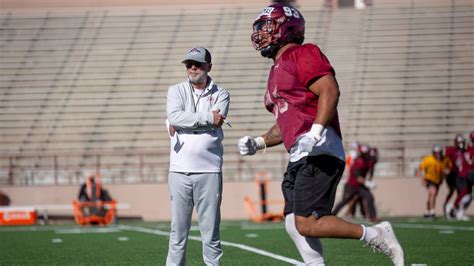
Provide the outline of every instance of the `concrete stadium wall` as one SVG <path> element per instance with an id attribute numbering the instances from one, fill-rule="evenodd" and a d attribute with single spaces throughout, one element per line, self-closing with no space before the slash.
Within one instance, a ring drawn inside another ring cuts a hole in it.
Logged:
<path id="1" fill-rule="evenodd" d="M 381 217 L 408 216 L 421 216 L 425 208 L 426 196 L 426 190 L 420 185 L 419 178 L 389 178 L 377 180 L 377 186 L 374 191 L 378 212 Z M 119 216 L 139 216 L 148 221 L 166 221 L 170 220 L 169 196 L 166 183 L 158 184 L 105 185 L 105 187 L 118 202 L 129 204 L 131 208 L 119 211 Z M 69 204 L 76 198 L 79 188 L 75 186 L 37 186 L 17 187 L 4 187 L 0 189 L 10 197 L 12 206 L 63 204 Z M 255 182 L 225 182 L 222 207 L 222 219 L 227 220 L 243 220 L 249 217 L 244 207 L 243 200 L 245 196 L 249 196 L 254 200 L 258 200 L 257 187 Z M 268 184 L 268 200 L 283 200 L 280 190 L 280 182 L 274 181 Z M 437 214 L 442 214 L 442 204 L 447 193 L 445 184 L 443 183 L 437 201 Z M 71 211 L 52 211 L 48 214 L 72 215 Z M 282 204 L 268 208 L 274 212 L 281 210 Z M 337 200 L 341 195 L 342 183 L 338 193 Z M 467 214 L 474 215 L 472 206 Z"/>

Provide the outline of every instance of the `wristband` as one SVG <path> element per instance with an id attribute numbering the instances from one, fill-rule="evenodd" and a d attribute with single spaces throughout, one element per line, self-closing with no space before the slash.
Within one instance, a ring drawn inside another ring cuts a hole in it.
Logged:
<path id="1" fill-rule="evenodd" d="M 266 145 L 263 137 L 258 137 L 254 139 L 256 144 L 256 149 L 259 150 L 264 149 L 264 153 L 266 149 Z"/>
<path id="2" fill-rule="evenodd" d="M 321 139 L 321 135 L 324 129 L 324 126 L 320 124 L 313 124 L 311 128 L 310 133 L 319 141 Z"/>

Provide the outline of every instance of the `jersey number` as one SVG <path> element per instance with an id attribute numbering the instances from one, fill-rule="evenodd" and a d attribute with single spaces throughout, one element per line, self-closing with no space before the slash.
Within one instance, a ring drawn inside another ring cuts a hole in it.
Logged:
<path id="1" fill-rule="evenodd" d="M 300 14 L 299 13 L 296 9 L 286 6 L 284 6 L 283 9 L 285 13 L 285 16 L 290 17 L 300 18 Z"/>
<path id="2" fill-rule="evenodd" d="M 281 114 L 285 113 L 288 109 L 288 104 L 286 100 L 278 95 L 276 87 L 275 87 L 273 91 L 270 93 L 273 95 L 271 96 L 270 96 L 268 92 L 266 95 L 266 101 L 272 104 L 274 109 L 274 111 L 273 112 L 275 117 L 278 118 L 279 114 Z M 272 97 L 275 99 L 275 101 L 272 100 Z"/>

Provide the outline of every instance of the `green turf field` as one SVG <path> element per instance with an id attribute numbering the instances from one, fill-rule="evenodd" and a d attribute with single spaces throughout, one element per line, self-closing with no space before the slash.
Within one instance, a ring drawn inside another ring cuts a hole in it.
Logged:
<path id="1" fill-rule="evenodd" d="M 120 222 L 116 225 L 107 227 L 82 227 L 71 224 L 65 225 L 50 225 L 26 227 L 0 227 L 0 265 L 154 265 L 164 265 L 166 256 L 169 227 L 168 223 Z M 474 221 L 462 222 L 439 219 L 432 221 L 419 218 L 391 219 L 397 235 L 405 251 L 406 257 L 406 265 L 420 264 L 433 265 L 474 265 Z M 288 265 L 297 263 L 302 261 L 296 249 L 287 234 L 282 223 L 255 224 L 246 221 L 238 222 L 222 222 L 221 231 L 224 253 L 222 265 Z M 361 241 L 353 240 L 323 239 L 324 253 L 327 265 L 391 265 L 390 260 L 380 253 L 374 254 L 370 248 L 363 248 Z M 187 252 L 187 265 L 203 265 L 201 254 L 201 245 L 197 228 L 193 226 Z"/>

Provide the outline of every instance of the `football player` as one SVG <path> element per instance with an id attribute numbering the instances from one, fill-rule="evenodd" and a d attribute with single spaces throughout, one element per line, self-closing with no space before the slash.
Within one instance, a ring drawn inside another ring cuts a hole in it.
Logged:
<path id="1" fill-rule="evenodd" d="M 445 158 L 442 152 L 442 147 L 439 145 L 434 145 L 432 149 L 432 154 L 424 157 L 419 167 L 418 171 L 418 175 L 420 176 L 422 184 L 427 189 L 428 193 L 428 197 L 426 207 L 426 211 L 424 215 L 425 218 L 435 218 L 435 206 L 436 198 L 438 193 L 439 187 L 445 175 L 449 172 L 451 168 L 451 164 L 449 159 L 445 160 Z"/>
<path id="2" fill-rule="evenodd" d="M 457 152 L 456 141 L 456 137 L 454 141 L 454 146 L 447 146 L 445 149 L 445 156 L 452 162 L 451 164 L 451 168 L 448 174 L 445 176 L 446 184 L 448 188 L 448 192 L 445 199 L 443 206 L 444 215 L 448 219 L 454 218 L 453 211 L 452 213 L 453 207 L 453 203 L 450 202 L 456 190 L 456 174 L 455 167 L 452 160 L 455 156 L 456 150 Z"/>
<path id="3" fill-rule="evenodd" d="M 377 217 L 373 194 L 370 192 L 370 188 L 367 185 L 367 177 L 369 174 L 371 165 L 370 162 L 370 149 L 368 145 L 360 145 L 359 154 L 350 168 L 350 173 L 349 178 L 344 187 L 344 192 L 343 199 L 333 208 L 332 214 L 336 215 L 345 205 L 349 205 L 346 217 L 350 215 L 354 216 L 355 205 L 360 202 L 362 215 L 369 221 L 374 223 L 379 221 Z"/>
<path id="4" fill-rule="evenodd" d="M 466 221 L 470 220 L 468 216 L 465 215 L 465 211 L 471 203 L 472 199 L 472 186 L 469 181 L 469 168 L 471 167 L 472 163 L 469 152 L 467 150 L 466 139 L 462 134 L 458 134 L 455 138 L 455 150 L 450 153 L 450 159 L 452 162 L 452 172 L 454 172 L 457 195 L 454 205 L 454 209 L 448 211 L 451 217 L 454 216 L 458 220 L 462 220 Z"/>
<path id="5" fill-rule="evenodd" d="M 290 160 L 282 184 L 282 189 L 285 200 L 285 226 L 289 235 L 295 243 L 306 264 L 317 265 L 325 264 L 319 237 L 359 239 L 390 257 L 394 265 L 404 265 L 403 251 L 389 222 L 383 222 L 371 227 L 350 223 L 331 214 L 337 186 L 344 170 L 345 160 L 337 111 L 337 105 L 340 94 L 334 71 L 329 61 L 316 44 L 304 44 L 305 21 L 302 15 L 296 8 L 280 4 L 273 4 L 263 9 L 254 22 L 251 39 L 255 48 L 264 57 L 272 59 L 274 63 L 270 70 L 264 104 L 267 110 L 275 115 L 276 123 L 260 137 L 243 136 L 237 144 L 241 155 L 253 155 L 257 151 L 283 143 L 290 155 Z"/>
<path id="6" fill-rule="evenodd" d="M 471 163 L 469 168 L 469 172 L 468 179 L 471 186 L 474 185 L 474 132 L 473 130 L 470 134 L 470 143 L 468 149 L 468 151 Z"/>

